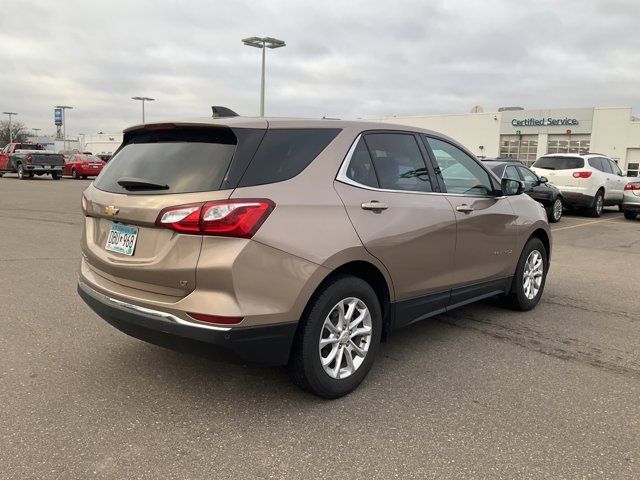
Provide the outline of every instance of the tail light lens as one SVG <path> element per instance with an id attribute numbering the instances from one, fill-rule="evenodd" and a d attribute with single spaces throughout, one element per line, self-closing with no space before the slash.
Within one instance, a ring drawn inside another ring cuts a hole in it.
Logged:
<path id="1" fill-rule="evenodd" d="M 640 183 L 629 183 L 625 185 L 624 190 L 628 191 L 631 190 L 640 190 Z"/>
<path id="2" fill-rule="evenodd" d="M 28 164 L 31 164 L 33 160 L 33 158 L 31 154 L 30 154 L 26 156 L 26 160 Z"/>
<path id="3" fill-rule="evenodd" d="M 275 207 L 275 203 L 267 199 L 236 199 L 178 206 L 165 208 L 160 213 L 156 221 L 156 226 L 171 229 L 180 233 L 243 238 L 251 238 L 257 231 Z"/>
<path id="4" fill-rule="evenodd" d="M 574 178 L 585 178 L 583 179 L 589 178 L 592 174 L 592 172 L 590 171 L 582 171 L 578 172 L 574 172 L 573 175 Z"/>

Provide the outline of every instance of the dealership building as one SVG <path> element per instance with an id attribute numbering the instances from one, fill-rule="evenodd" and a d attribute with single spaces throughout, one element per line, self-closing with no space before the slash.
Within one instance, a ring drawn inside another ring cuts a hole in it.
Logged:
<path id="1" fill-rule="evenodd" d="M 546 109 L 529 110 L 517 108 L 503 108 L 496 112 L 483 112 L 447 115 L 388 117 L 381 120 L 386 122 L 404 124 L 434 130 L 456 139 L 479 157 L 514 157 L 529 165 L 545 153 L 578 153 L 597 152 L 608 156 L 616 161 L 628 176 L 637 176 L 640 169 L 640 120 L 632 117 L 631 107 L 591 107 L 586 108 Z M 475 111 L 483 109 L 476 107 Z"/>

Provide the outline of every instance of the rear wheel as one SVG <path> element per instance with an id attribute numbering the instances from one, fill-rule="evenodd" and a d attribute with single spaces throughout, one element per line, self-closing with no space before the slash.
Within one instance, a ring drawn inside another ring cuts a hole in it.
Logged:
<path id="1" fill-rule="evenodd" d="M 86 179 L 89 177 L 87 175 L 83 175 L 82 178 L 82 179 Z"/>
<path id="2" fill-rule="evenodd" d="M 17 166 L 17 170 L 18 178 L 22 180 L 25 180 L 29 178 L 29 174 L 25 171 L 23 166 L 20 162 Z"/>
<path id="3" fill-rule="evenodd" d="M 604 192 L 599 189 L 594 198 L 593 202 L 591 206 L 588 210 L 589 215 L 596 218 L 602 215 L 604 200 Z"/>
<path id="4" fill-rule="evenodd" d="M 59 180 L 61 177 L 62 176 L 58 173 L 52 173 L 52 179 L 55 180 Z"/>
<path id="5" fill-rule="evenodd" d="M 625 219 L 631 220 L 635 220 L 637 216 L 637 213 L 629 211 L 624 211 L 624 215 Z"/>
<path id="6" fill-rule="evenodd" d="M 562 199 L 558 196 L 548 211 L 548 216 L 549 222 L 553 223 L 557 222 L 561 219 L 563 212 L 563 206 Z"/>
<path id="7" fill-rule="evenodd" d="M 75 178 L 76 180 L 80 178 L 76 170 L 75 169 L 74 167 L 71 171 L 71 174 L 74 180 Z"/>
<path id="8" fill-rule="evenodd" d="M 381 309 L 378 298 L 370 285 L 362 279 L 351 276 L 342 275 L 337 277 L 310 301 L 296 334 L 289 364 L 287 368 L 292 380 L 300 387 L 324 398 L 337 398 L 353 391 L 363 380 L 372 366 L 380 344 L 382 325 Z"/>
<path id="9" fill-rule="evenodd" d="M 521 254 L 512 283 L 512 288 L 506 299 L 508 305 L 517 310 L 525 311 L 533 309 L 539 301 L 542 295 L 546 281 L 547 269 L 547 252 L 545 247 L 541 240 L 534 237 L 527 242 Z"/>

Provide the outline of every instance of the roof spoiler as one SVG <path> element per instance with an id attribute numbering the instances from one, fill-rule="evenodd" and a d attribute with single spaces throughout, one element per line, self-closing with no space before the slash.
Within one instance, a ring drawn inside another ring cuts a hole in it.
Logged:
<path id="1" fill-rule="evenodd" d="M 212 106 L 212 117 L 216 118 L 221 117 L 234 117 L 239 116 L 237 113 L 230 109 L 226 107 L 222 106 Z"/>

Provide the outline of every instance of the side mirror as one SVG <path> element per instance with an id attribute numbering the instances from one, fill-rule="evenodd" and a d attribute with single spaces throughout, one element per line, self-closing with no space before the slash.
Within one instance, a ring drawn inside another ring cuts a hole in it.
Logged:
<path id="1" fill-rule="evenodd" d="M 517 195 L 521 194 L 524 190 L 524 184 L 520 181 L 507 178 L 503 178 L 501 182 L 501 187 L 503 195 L 510 196 Z"/>
<path id="2" fill-rule="evenodd" d="M 544 176 L 541 176 L 539 179 L 540 183 L 545 184 L 543 183 L 548 183 L 548 178 Z"/>

